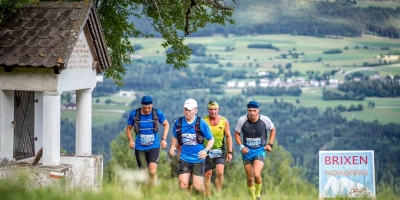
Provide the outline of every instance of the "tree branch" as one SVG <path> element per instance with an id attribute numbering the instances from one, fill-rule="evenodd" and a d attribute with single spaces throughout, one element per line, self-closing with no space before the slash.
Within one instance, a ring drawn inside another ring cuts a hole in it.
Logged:
<path id="1" fill-rule="evenodd" d="M 159 20 L 161 21 L 162 20 L 158 6 L 156 0 L 153 0 L 153 2 L 157 10 L 157 12 L 159 16 Z"/>
<path id="2" fill-rule="evenodd" d="M 233 10 L 233 8 L 229 6 L 227 6 L 226 2 L 223 0 L 203 0 L 207 3 L 211 5 L 210 7 L 216 12 L 220 10 Z M 200 9 L 199 5 L 197 4 L 196 0 L 191 0 L 191 2 L 185 14 L 185 21 L 186 19 L 184 31 L 185 33 L 185 37 L 190 34 L 189 28 L 190 22 L 190 14 L 193 7 Z M 236 4 L 238 0 L 231 0 Z M 221 1 L 221 3 L 218 2 Z"/>

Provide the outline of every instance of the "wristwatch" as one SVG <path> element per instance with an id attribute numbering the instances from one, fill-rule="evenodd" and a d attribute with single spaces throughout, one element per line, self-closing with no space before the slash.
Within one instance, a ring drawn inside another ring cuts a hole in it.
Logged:
<path id="1" fill-rule="evenodd" d="M 207 152 L 205 153 L 210 153 L 208 152 L 211 151 L 206 148 L 203 149 Z"/>
<path id="2" fill-rule="evenodd" d="M 273 144 L 269 143 L 267 144 L 270 145 L 271 148 L 273 148 Z"/>

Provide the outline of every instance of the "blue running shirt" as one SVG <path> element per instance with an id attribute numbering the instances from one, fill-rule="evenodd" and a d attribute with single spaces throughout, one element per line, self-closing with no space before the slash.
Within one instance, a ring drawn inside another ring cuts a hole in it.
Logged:
<path id="1" fill-rule="evenodd" d="M 135 149 L 138 150 L 147 150 L 156 148 L 160 148 L 160 142 L 159 137 L 157 133 L 154 133 L 153 129 L 154 129 L 152 111 L 147 115 L 140 114 L 140 124 L 139 128 L 140 134 L 134 133 L 136 134 L 135 139 Z M 132 126 L 134 125 L 134 118 L 136 114 L 136 109 L 130 113 L 127 123 Z M 161 110 L 157 109 L 157 113 L 159 121 L 160 122 L 156 122 L 161 124 L 166 120 L 164 115 Z M 132 127 L 132 132 L 134 132 L 133 129 Z"/>
<path id="2" fill-rule="evenodd" d="M 197 143 L 196 136 L 195 125 L 197 117 L 198 116 L 195 116 L 195 120 L 190 124 L 188 124 L 185 117 L 183 117 L 181 126 L 183 144 L 181 148 L 180 159 L 181 159 L 186 162 L 195 164 L 196 163 L 204 162 L 206 160 L 204 159 L 199 159 L 198 157 L 198 153 L 202 150 L 204 150 L 204 144 L 201 144 Z M 207 124 L 202 118 L 200 121 L 200 129 L 203 134 L 205 139 L 209 140 L 213 138 L 213 136 L 208 125 Z M 177 126 L 179 120 L 175 120 L 175 123 L 173 129 L 173 135 L 176 139 L 178 138 L 176 130 Z"/>

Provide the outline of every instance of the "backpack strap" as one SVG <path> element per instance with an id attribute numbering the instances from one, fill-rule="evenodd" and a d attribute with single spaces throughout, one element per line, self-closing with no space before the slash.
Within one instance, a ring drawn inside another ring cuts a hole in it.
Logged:
<path id="1" fill-rule="evenodd" d="M 196 122 L 195 125 L 196 137 L 197 141 L 199 144 L 203 144 L 204 142 L 204 135 L 201 130 L 200 127 L 201 117 L 197 116 Z"/>
<path id="2" fill-rule="evenodd" d="M 200 127 L 201 117 L 197 116 L 197 118 L 195 124 L 196 137 L 197 143 L 202 144 L 204 143 L 204 135 L 201 130 Z M 176 129 L 177 136 L 178 142 L 178 144 L 183 145 L 182 132 L 182 123 L 183 117 L 181 117 L 178 119 L 178 123 Z"/>
<path id="3" fill-rule="evenodd" d="M 136 113 L 134 119 L 134 126 L 133 124 L 134 132 L 137 134 L 139 134 L 139 126 L 140 122 L 141 108 L 137 108 L 136 111 Z"/>
<path id="4" fill-rule="evenodd" d="M 178 142 L 178 144 L 183 145 L 182 132 L 182 121 L 183 117 L 181 117 L 178 119 L 178 123 L 176 129 L 177 136 Z"/>
<path id="5" fill-rule="evenodd" d="M 159 126 L 158 122 L 159 120 L 158 116 L 158 112 L 156 108 L 154 108 L 152 109 L 153 125 L 153 132 L 156 133 L 158 132 Z"/>
<path id="6" fill-rule="evenodd" d="M 137 134 L 139 134 L 140 128 L 140 124 L 141 108 L 137 108 L 136 111 L 136 113 L 134 119 L 134 126 L 133 124 L 134 132 Z M 152 111 L 153 128 L 153 132 L 156 133 L 158 132 L 159 127 L 158 123 L 159 119 L 158 116 L 158 112 L 156 108 L 153 108 Z"/>

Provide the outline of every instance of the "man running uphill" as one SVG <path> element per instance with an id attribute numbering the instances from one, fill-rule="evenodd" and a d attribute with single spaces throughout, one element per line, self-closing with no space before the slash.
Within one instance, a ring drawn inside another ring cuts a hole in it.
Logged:
<path id="1" fill-rule="evenodd" d="M 142 107 L 132 111 L 129 116 L 126 129 L 126 134 L 128 138 L 130 148 L 135 149 L 135 153 L 137 164 L 140 169 L 148 168 L 148 172 L 150 177 L 150 181 L 151 185 L 157 184 L 157 169 L 159 157 L 160 149 L 160 145 L 162 149 L 167 147 L 166 139 L 168 134 L 169 124 L 161 110 L 153 108 L 153 101 L 151 96 L 143 96 L 141 103 Z M 158 131 L 158 123 L 161 123 L 164 127 L 163 135 L 161 141 L 161 143 L 157 133 Z M 135 134 L 136 132 L 135 140 L 133 140 L 131 130 L 133 127 Z"/>
<path id="2" fill-rule="evenodd" d="M 262 185 L 262 181 L 261 172 L 264 164 L 265 156 L 265 151 L 272 152 L 273 143 L 275 139 L 276 129 L 270 119 L 266 116 L 259 114 L 259 106 L 258 102 L 254 101 L 250 101 L 247 105 L 247 110 L 248 114 L 243 116 L 238 119 L 237 125 L 235 129 L 235 139 L 238 145 L 240 145 L 240 150 L 242 154 L 243 163 L 247 178 L 247 185 L 251 195 L 253 199 L 261 199 L 260 194 Z M 269 143 L 267 145 L 267 130 L 271 130 Z M 243 133 L 243 143 L 240 134 L 240 133 Z"/>
<path id="3" fill-rule="evenodd" d="M 211 133 L 210 129 L 205 121 L 196 115 L 198 111 L 197 108 L 197 102 L 193 99 L 187 99 L 184 104 L 184 116 L 175 121 L 173 129 L 173 136 L 169 152 L 171 156 L 176 156 L 176 143 L 178 142 L 181 147 L 181 150 L 178 167 L 178 173 L 179 185 L 181 189 L 188 191 L 189 180 L 191 173 L 193 176 L 193 184 L 194 192 L 199 197 L 203 196 L 204 189 L 203 185 L 204 181 L 204 173 L 205 159 L 214 142 L 214 139 Z M 204 148 L 204 139 L 208 139 L 208 144 Z"/>
<path id="4" fill-rule="evenodd" d="M 214 144 L 208 154 L 206 159 L 205 172 L 205 179 L 204 183 L 206 196 L 211 198 L 211 179 L 214 167 L 216 169 L 216 173 L 215 186 L 217 195 L 215 196 L 219 197 L 220 195 L 224 179 L 224 171 L 225 161 L 231 162 L 232 158 L 232 138 L 230 133 L 230 129 L 228 120 L 224 117 L 218 114 L 219 110 L 219 104 L 215 101 L 210 101 L 207 106 L 209 114 L 203 118 L 206 121 L 210 128 L 214 138 Z M 225 137 L 226 139 L 228 152 L 226 152 L 225 147 Z"/>

